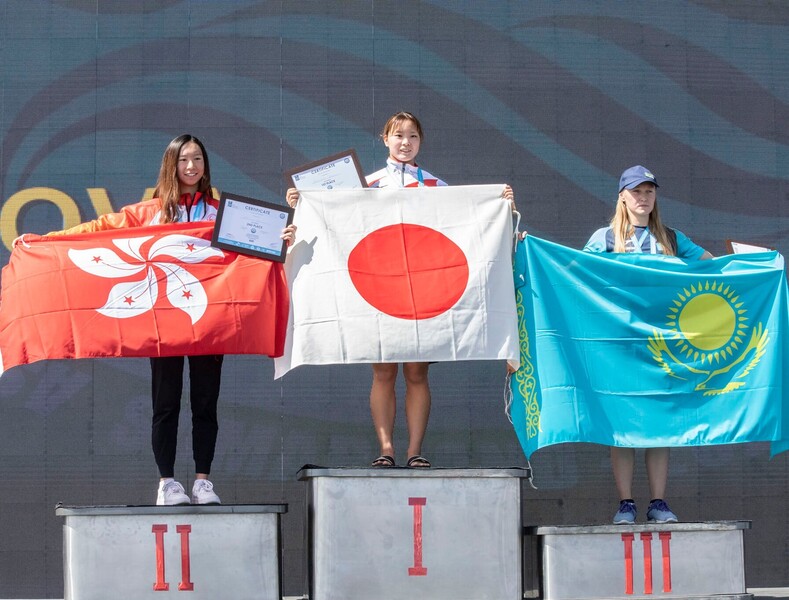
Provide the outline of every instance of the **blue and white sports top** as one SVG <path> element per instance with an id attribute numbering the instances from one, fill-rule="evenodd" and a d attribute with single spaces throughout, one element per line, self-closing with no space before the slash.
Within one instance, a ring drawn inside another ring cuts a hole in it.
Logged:
<path id="1" fill-rule="evenodd" d="M 625 242 L 625 252 L 632 253 L 664 254 L 664 250 L 646 226 L 641 228 L 636 225 L 634 235 Z M 614 251 L 614 232 L 610 226 L 596 230 L 582 250 L 601 253 Z M 676 257 L 698 261 L 704 253 L 704 249 L 693 242 L 679 230 L 672 229 L 676 236 L 677 248 Z"/>

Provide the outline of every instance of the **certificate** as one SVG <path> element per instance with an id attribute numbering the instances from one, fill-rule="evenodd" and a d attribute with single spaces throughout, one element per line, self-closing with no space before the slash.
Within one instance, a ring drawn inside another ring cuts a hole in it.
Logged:
<path id="1" fill-rule="evenodd" d="M 299 190 L 315 189 L 319 190 L 326 189 L 349 189 L 367 187 L 366 181 L 361 169 L 355 150 L 350 149 L 295 168 L 285 172 L 285 176 L 290 179 L 290 185 Z"/>
<path id="2" fill-rule="evenodd" d="M 738 242 L 730 239 L 725 241 L 729 254 L 738 254 L 751 253 L 768 252 L 774 250 L 774 248 L 767 247 L 756 245 L 750 243 Z"/>
<path id="3" fill-rule="evenodd" d="M 294 210 L 288 206 L 246 197 L 226 192 L 222 192 L 212 239 L 212 246 L 284 263 L 287 247 L 285 240 L 281 239 L 282 230 L 292 222 Z"/>

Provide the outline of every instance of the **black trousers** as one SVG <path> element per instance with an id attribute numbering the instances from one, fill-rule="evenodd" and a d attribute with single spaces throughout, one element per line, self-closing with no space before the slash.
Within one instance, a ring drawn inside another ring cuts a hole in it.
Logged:
<path id="1" fill-rule="evenodd" d="M 183 381 L 184 357 L 158 357 L 150 359 L 152 374 L 152 448 L 161 477 L 174 477 L 178 427 Z M 220 385 L 223 356 L 219 355 L 188 356 L 192 421 L 192 442 L 195 472 L 209 474 L 213 460 L 218 430 L 217 407 Z"/>

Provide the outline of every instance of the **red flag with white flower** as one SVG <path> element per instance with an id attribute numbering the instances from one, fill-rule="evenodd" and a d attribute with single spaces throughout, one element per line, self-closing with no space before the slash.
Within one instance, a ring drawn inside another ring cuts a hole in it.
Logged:
<path id="1" fill-rule="evenodd" d="M 44 359 L 113 357 L 141 357 L 213 354 L 260 354 L 278 357 L 283 352 L 289 300 L 282 264 L 215 249 L 210 244 L 214 223 L 194 222 L 50 237 L 28 236 L 34 239 L 13 249 L 9 263 L 3 268 L 0 301 L 0 350 L 3 369 Z"/>
<path id="2" fill-rule="evenodd" d="M 513 223 L 509 202 L 501 197 L 503 185 L 303 191 L 293 221 L 299 226 L 299 241 L 291 250 L 285 265 L 292 301 L 284 356 L 275 360 L 275 378 L 301 364 L 447 361 L 504 359 L 516 367 L 519 361 L 518 331 L 512 268 Z"/>

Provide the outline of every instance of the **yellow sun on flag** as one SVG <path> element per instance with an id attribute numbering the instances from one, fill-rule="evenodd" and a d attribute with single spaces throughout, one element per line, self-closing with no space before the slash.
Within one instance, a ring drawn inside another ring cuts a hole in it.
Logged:
<path id="1" fill-rule="evenodd" d="M 738 293 L 726 284 L 706 281 L 691 286 L 680 291 L 669 310 L 667 325 L 674 334 L 673 338 L 680 352 L 693 362 L 710 363 L 721 363 L 732 357 L 746 340 L 747 324 L 746 310 L 740 301 Z"/>

